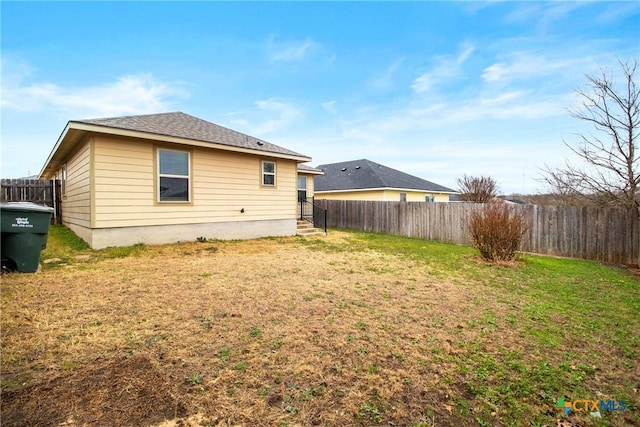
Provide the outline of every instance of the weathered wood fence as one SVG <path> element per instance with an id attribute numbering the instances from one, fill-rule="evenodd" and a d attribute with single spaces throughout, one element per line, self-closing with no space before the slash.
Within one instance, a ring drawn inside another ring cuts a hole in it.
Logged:
<path id="1" fill-rule="evenodd" d="M 509 205 L 514 210 L 524 212 L 529 221 L 530 226 L 522 241 L 521 250 L 525 252 L 569 257 L 624 264 L 637 264 L 640 256 L 640 224 L 637 213 L 615 208 L 541 206 L 532 205 Z M 468 225 L 469 214 L 476 209 L 481 209 L 482 205 L 467 203 L 383 202 L 360 201 L 316 200 L 317 204 L 327 209 L 328 227 L 392 234 L 460 244 L 470 244 Z"/>
<path id="2" fill-rule="evenodd" d="M 1 179 L 0 201 L 15 202 L 31 202 L 55 208 L 52 218 L 52 222 L 57 223 L 61 223 L 61 206 L 60 202 L 61 192 L 60 180 L 15 179 Z"/>

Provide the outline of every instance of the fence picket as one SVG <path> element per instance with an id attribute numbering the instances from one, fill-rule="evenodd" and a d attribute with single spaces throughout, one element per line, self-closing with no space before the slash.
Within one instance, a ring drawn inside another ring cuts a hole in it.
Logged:
<path id="1" fill-rule="evenodd" d="M 613 263 L 637 264 L 640 256 L 640 224 L 637 213 L 615 208 L 516 205 L 509 208 L 522 213 L 528 218 L 530 226 L 522 241 L 521 250 L 525 252 L 580 258 Z M 328 227 L 380 232 L 461 244 L 470 244 L 467 224 L 471 213 L 482 205 L 465 203 L 387 202 L 359 201 L 317 200 L 320 205 L 328 209 Z"/>
<path id="2" fill-rule="evenodd" d="M 61 223 L 60 189 L 60 181 L 54 180 L 20 179 L 1 179 L 0 201 L 13 202 L 31 202 L 55 208 L 52 218 L 52 222 L 57 223 Z"/>

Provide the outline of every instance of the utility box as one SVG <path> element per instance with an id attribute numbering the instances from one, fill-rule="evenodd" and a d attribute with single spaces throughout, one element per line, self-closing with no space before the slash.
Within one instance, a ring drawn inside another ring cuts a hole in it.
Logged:
<path id="1" fill-rule="evenodd" d="M 41 252 L 46 246 L 50 221 L 54 208 L 38 205 L 34 203 L 20 202 L 2 202 L 0 206 L 0 222 L 2 271 L 37 272 Z"/>

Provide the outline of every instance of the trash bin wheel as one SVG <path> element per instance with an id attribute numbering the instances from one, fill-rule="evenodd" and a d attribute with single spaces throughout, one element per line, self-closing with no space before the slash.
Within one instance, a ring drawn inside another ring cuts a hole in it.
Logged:
<path id="1" fill-rule="evenodd" d="M 2 274 L 11 272 L 15 272 L 17 269 L 17 265 L 12 259 L 6 258 L 2 258 L 1 261 L 1 272 Z"/>

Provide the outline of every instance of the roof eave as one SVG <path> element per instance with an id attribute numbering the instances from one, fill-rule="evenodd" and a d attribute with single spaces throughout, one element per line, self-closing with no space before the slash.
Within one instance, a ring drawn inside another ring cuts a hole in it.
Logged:
<path id="1" fill-rule="evenodd" d="M 228 151 L 252 154 L 271 157 L 295 160 L 299 162 L 307 162 L 312 160 L 311 158 L 300 154 L 289 154 L 263 150 L 241 147 L 220 143 L 210 142 L 153 133 L 91 124 L 72 121 L 74 128 L 81 129 L 89 132 L 104 133 L 121 136 L 144 139 L 194 146 L 206 148 L 213 148 Z"/>
<path id="2" fill-rule="evenodd" d="M 53 169 L 49 168 L 53 160 L 58 152 L 64 141 L 69 131 L 71 122 L 68 122 L 59 137 L 57 141 L 44 164 L 38 176 L 38 179 L 50 179 L 56 171 Z"/>
<path id="3" fill-rule="evenodd" d="M 97 125 L 74 121 L 69 121 L 53 149 L 40 173 L 40 178 L 50 178 L 56 170 L 49 167 L 51 163 L 60 149 L 65 143 L 66 138 L 71 130 L 75 130 L 88 133 L 90 132 L 137 138 L 193 146 L 257 155 L 262 156 L 292 160 L 299 162 L 308 162 L 312 160 L 311 158 L 303 155 L 281 153 L 256 149 L 252 149 L 223 144 L 164 135 L 126 129 Z"/>
<path id="4" fill-rule="evenodd" d="M 327 193 L 338 193 L 353 192 L 376 191 L 383 191 L 390 190 L 395 191 L 418 192 L 427 193 L 450 194 L 460 194 L 457 192 L 446 191 L 436 190 L 414 189 L 405 188 L 389 187 L 376 187 L 374 188 L 343 189 L 323 190 L 316 190 L 313 192 L 318 194 Z"/>
<path id="5" fill-rule="evenodd" d="M 313 175 L 324 175 L 324 172 L 322 171 L 317 170 L 313 170 L 298 168 L 298 173 L 301 173 Z"/>

